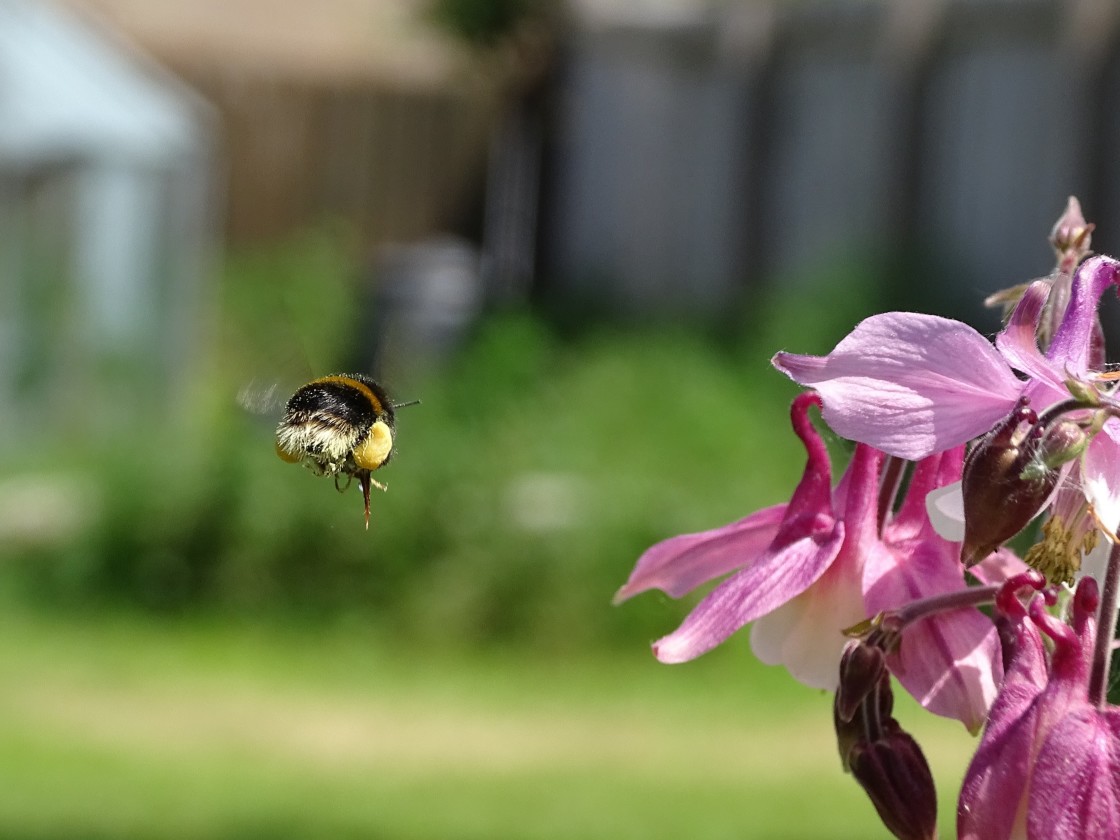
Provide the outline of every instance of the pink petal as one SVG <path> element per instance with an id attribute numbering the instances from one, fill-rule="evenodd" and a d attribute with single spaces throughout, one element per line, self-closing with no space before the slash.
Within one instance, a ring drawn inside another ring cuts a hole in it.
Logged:
<path id="1" fill-rule="evenodd" d="M 768 665 L 783 665 L 796 680 L 811 687 L 826 690 L 836 690 L 843 646 L 850 640 L 841 632 L 867 617 L 857 577 L 838 562 L 812 586 L 800 595 L 755 621 L 751 630 L 751 647 L 757 658 Z"/>
<path id="2" fill-rule="evenodd" d="M 1002 673 L 998 633 L 990 620 L 977 610 L 966 608 L 917 622 L 905 631 L 899 651 L 887 660 L 891 670 L 903 686 L 927 710 L 939 715 L 960 720 L 972 734 L 980 731 L 998 691 Z"/>
<path id="3" fill-rule="evenodd" d="M 1038 700 L 1047 681 L 1045 653 L 1040 635 L 1028 620 L 1020 620 L 1015 629 L 1016 651 L 999 693 L 991 709 L 980 745 L 969 766 L 960 793 L 957 828 L 959 840 L 1008 840 L 1016 825 L 1025 823 L 1026 788 L 1034 745 L 1035 728 L 1038 718 Z"/>
<path id="4" fill-rule="evenodd" d="M 1077 270 L 1071 291 L 1071 297 L 1062 321 L 1047 352 L 1047 356 L 1057 367 L 1067 370 L 1073 375 L 1083 374 L 1089 367 L 1094 348 L 1094 338 L 1098 325 L 1098 307 L 1100 299 L 1107 288 L 1120 280 L 1120 263 L 1110 257 L 1096 256 L 1085 261 Z"/>
<path id="5" fill-rule="evenodd" d="M 799 384 L 817 389 L 823 399 L 823 417 L 831 428 L 843 437 L 869 444 L 888 453 L 914 460 L 961 444 L 985 432 L 1013 408 L 1023 387 L 1001 356 L 983 336 L 962 322 L 927 315 L 895 312 L 873 316 L 860 323 L 827 357 L 778 353 L 771 363 Z"/>
<path id="6" fill-rule="evenodd" d="M 996 695 L 1002 674 L 998 635 L 992 622 L 976 609 L 967 607 L 911 624 L 904 632 L 899 650 L 887 658 L 891 670 L 906 690 L 931 712 L 960 720 L 972 732 L 979 730 Z M 865 567 L 866 607 L 869 614 L 895 608 L 921 598 L 963 590 L 965 586 L 956 544 L 943 541 L 927 529 L 926 534 L 871 557 Z"/>
<path id="7" fill-rule="evenodd" d="M 754 563 L 738 572 L 719 585 L 697 605 L 677 630 L 654 643 L 653 650 L 659 660 L 666 663 L 677 663 L 691 660 L 721 643 L 747 623 L 769 612 L 803 592 L 823 575 L 836 558 L 844 539 L 844 525 L 837 522 L 829 532 L 804 536 L 779 549 L 771 549 Z"/>
<path id="8" fill-rule="evenodd" d="M 1120 473 L 1120 425 L 1114 420 L 1106 424 L 1104 430 L 1093 439 L 1085 453 L 1082 465 L 1082 484 L 1086 498 L 1092 505 L 1098 520 L 1115 533 L 1120 523 L 1120 483 L 1115 479 Z"/>
<path id="9" fill-rule="evenodd" d="M 1031 784 L 1027 835 L 1050 840 L 1112 840 L 1120 835 L 1120 729 L 1114 708 L 1103 712 L 1086 704 L 1081 708 L 1067 714 L 1053 727 L 1039 751 Z"/>
<path id="10" fill-rule="evenodd" d="M 1036 334 L 1042 310 L 1048 299 L 1053 303 L 1053 298 L 1058 292 L 1045 281 L 1035 281 L 1027 290 L 1013 312 L 1006 327 L 996 338 L 996 346 L 1010 366 L 1028 376 L 1023 392 L 1030 398 L 1032 407 L 1039 413 L 1052 404 L 1070 397 L 1065 382 L 1071 372 L 1063 365 L 1056 364 L 1039 350 Z"/>
<path id="11" fill-rule="evenodd" d="M 1029 286 L 1014 310 L 1006 326 L 996 338 L 996 346 L 1009 365 L 1033 378 L 1052 380 L 1060 387 L 1063 376 L 1058 376 L 1053 364 L 1042 354 L 1038 347 L 1036 333 L 1043 308 L 1051 291 L 1051 285 L 1045 281 L 1036 281 Z"/>
<path id="12" fill-rule="evenodd" d="M 1029 568 L 1014 552 L 1003 546 L 983 560 L 969 569 L 969 573 L 983 584 L 988 585 L 997 585 L 1005 582 L 1012 577 L 1024 573 Z"/>
<path id="13" fill-rule="evenodd" d="M 702 532 L 677 536 L 658 543 L 642 554 L 626 584 L 619 589 L 613 601 L 618 603 L 646 590 L 657 588 L 677 599 L 701 584 L 753 562 L 772 543 L 787 507 L 784 503 L 758 511 L 730 525 Z"/>
<path id="14" fill-rule="evenodd" d="M 861 444 L 856 448 L 836 490 L 835 506 L 843 511 L 844 544 L 827 570 L 801 594 L 759 618 L 752 629 L 751 642 L 757 657 L 769 664 L 783 664 L 796 679 L 811 686 L 822 688 L 836 688 L 840 658 L 846 639 L 841 631 L 867 617 L 861 591 L 862 567 L 869 553 L 885 551 L 879 539 L 877 520 L 878 479 L 884 456 L 874 448 Z M 805 501 L 806 512 L 813 510 Z"/>

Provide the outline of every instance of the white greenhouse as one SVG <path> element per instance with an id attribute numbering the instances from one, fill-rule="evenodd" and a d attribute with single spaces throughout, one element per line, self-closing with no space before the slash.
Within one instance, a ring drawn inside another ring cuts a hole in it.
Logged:
<path id="1" fill-rule="evenodd" d="M 158 416 L 172 408 L 176 392 L 197 352 L 216 248 L 215 188 L 216 118 L 208 105 L 168 73 L 93 22 L 42 0 L 0 0 L 0 454 L 61 434 L 95 434 L 133 416 Z"/>

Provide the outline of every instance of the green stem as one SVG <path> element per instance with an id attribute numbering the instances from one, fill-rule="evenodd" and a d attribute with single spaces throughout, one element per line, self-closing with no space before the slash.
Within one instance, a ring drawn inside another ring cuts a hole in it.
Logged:
<path id="1" fill-rule="evenodd" d="M 1106 703 L 1113 642 L 1116 632 L 1118 607 L 1120 607 L 1120 544 L 1114 544 L 1111 550 L 1102 588 L 1098 617 L 1097 637 L 1095 641 L 1089 687 L 1089 701 L 1099 708 L 1103 708 Z"/>

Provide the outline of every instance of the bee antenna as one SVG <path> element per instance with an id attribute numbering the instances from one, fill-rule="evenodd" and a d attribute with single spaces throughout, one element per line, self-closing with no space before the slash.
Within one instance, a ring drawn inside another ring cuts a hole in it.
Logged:
<path id="1" fill-rule="evenodd" d="M 393 410 L 397 409 L 421 404 L 421 400 L 417 399 L 396 403 L 392 403 Z"/>

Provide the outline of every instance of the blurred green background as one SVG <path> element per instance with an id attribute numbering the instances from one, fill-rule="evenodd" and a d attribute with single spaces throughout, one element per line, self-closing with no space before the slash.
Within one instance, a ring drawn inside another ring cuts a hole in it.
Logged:
<path id="1" fill-rule="evenodd" d="M 610 600 L 644 547 L 671 534 L 715 526 L 787 497 L 800 472 L 803 457 L 785 424 L 793 387 L 766 364 L 785 333 L 801 336 L 798 349 L 825 349 L 868 305 L 852 276 L 824 277 L 808 313 L 789 297 L 755 301 L 752 337 L 712 342 L 698 327 L 563 327 L 526 312 L 494 312 L 474 328 L 462 351 L 403 396 L 424 401 L 400 412 L 397 456 L 379 475 L 390 489 L 374 496 L 371 529 L 363 530 L 360 497 L 275 458 L 271 419 L 246 412 L 234 398 L 261 357 L 341 359 L 355 328 L 354 266 L 343 238 L 322 232 L 229 259 L 212 350 L 175 421 L 140 425 L 97 446 L 29 452 L 10 466 L 0 487 L 2 612 L 0 616 L 0 835 L 10 838 L 358 838 L 868 837 L 883 833 L 864 794 L 839 769 L 831 734 L 830 698 L 752 660 L 745 636 L 688 666 L 659 666 L 647 644 L 676 625 L 689 606 L 651 593 L 614 608 Z M 903 703 L 906 724 L 930 736 L 931 761 L 958 779 L 971 741 L 958 725 L 930 720 Z M 19 517 L 29 490 L 52 518 Z M 941 791 L 948 815 L 955 790 Z"/>

